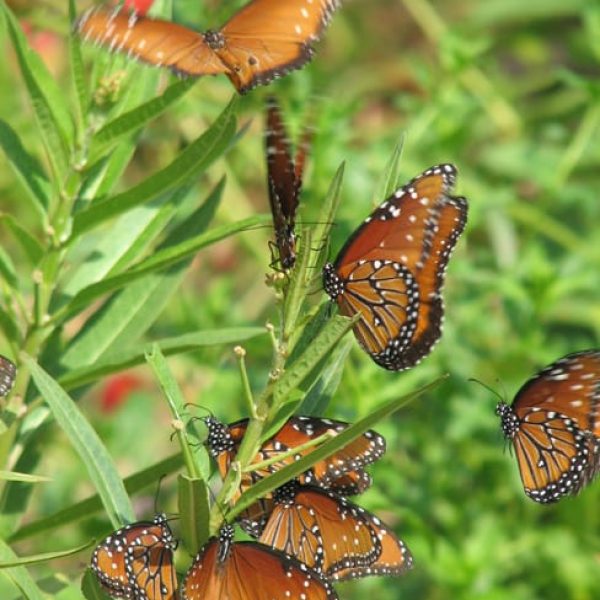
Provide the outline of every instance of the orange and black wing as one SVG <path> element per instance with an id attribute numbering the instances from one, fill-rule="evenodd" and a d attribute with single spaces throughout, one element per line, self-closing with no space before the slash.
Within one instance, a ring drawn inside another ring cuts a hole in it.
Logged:
<path id="1" fill-rule="evenodd" d="M 180 592 L 182 600 L 285 600 L 291 598 L 301 598 L 305 600 L 336 600 L 337 596 L 331 585 L 316 573 L 294 558 L 264 545 L 252 542 L 232 542 L 233 534 L 231 527 L 227 526 L 221 530 L 219 539 L 213 538 L 198 554 L 183 581 Z"/>
<path id="2" fill-rule="evenodd" d="M 465 199 L 449 195 L 457 174 L 453 165 L 443 164 L 429 169 L 397 191 L 374 211 L 349 239 L 334 262 L 324 266 L 324 289 L 338 305 L 341 313 L 347 316 L 362 314 L 354 330 L 361 347 L 380 365 L 391 370 L 402 370 L 412 367 L 428 354 L 441 335 L 443 312 L 442 289 L 448 260 L 466 223 L 468 206 Z"/>
<path id="3" fill-rule="evenodd" d="M 292 70 L 300 68 L 311 59 L 313 51 L 311 45 L 318 40 L 339 4 L 339 0 L 254 0 L 246 5 L 225 24 L 220 31 L 224 38 L 226 47 L 224 60 L 231 65 L 230 78 L 240 93 L 244 93 L 256 86 L 268 83 L 275 78 L 283 76 Z"/>
<path id="4" fill-rule="evenodd" d="M 92 569 L 101 585 L 110 594 L 116 597 L 133 598 L 143 598 L 149 600 L 175 600 L 177 588 L 176 574 L 173 563 L 173 551 L 177 545 L 168 526 L 165 515 L 159 514 L 152 522 L 142 521 L 130 524 L 114 532 L 99 544 L 94 551 L 91 564 Z"/>
<path id="5" fill-rule="evenodd" d="M 206 42 L 203 34 L 172 22 L 139 16 L 134 13 L 129 14 L 123 10 L 92 9 L 83 15 L 76 23 L 76 28 L 84 40 L 89 40 L 111 51 L 121 52 L 154 66 L 167 67 L 178 74 L 195 76 L 225 74 L 228 69 Z"/>
<path id="6" fill-rule="evenodd" d="M 343 498 L 325 490 L 309 486 L 300 486 L 292 481 L 275 492 L 273 511 L 260 538 L 260 542 L 296 557 L 303 563 L 328 577 L 332 577 L 339 570 L 351 567 L 366 567 L 376 561 L 381 552 L 381 545 L 375 531 L 370 522 L 373 517 L 368 512 Z"/>
<path id="7" fill-rule="evenodd" d="M 566 495 L 577 493 L 600 472 L 600 350 L 588 350 L 568 355 L 556 361 L 538 373 L 522 386 L 515 398 L 512 407 L 500 402 L 496 410 L 502 419 L 502 428 L 506 437 L 512 441 L 525 493 L 535 501 L 543 503 L 556 502 Z"/>

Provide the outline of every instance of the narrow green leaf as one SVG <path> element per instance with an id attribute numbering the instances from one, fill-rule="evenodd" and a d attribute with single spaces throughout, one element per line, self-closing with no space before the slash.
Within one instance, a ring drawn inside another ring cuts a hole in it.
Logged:
<path id="1" fill-rule="evenodd" d="M 240 513 L 266 494 L 301 474 L 316 463 L 327 458 L 350 443 L 375 425 L 424 393 L 439 385 L 447 376 L 443 376 L 418 390 L 399 399 L 394 399 L 384 404 L 369 415 L 353 424 L 331 439 L 325 442 L 311 453 L 279 470 L 273 474 L 261 480 L 242 494 L 238 502 L 228 511 L 227 520 L 231 522 Z"/>
<path id="2" fill-rule="evenodd" d="M 164 339 L 156 342 L 163 353 L 167 356 L 193 351 L 203 347 L 219 345 L 229 345 L 241 342 L 267 333 L 264 327 L 239 327 L 237 328 L 202 331 Z M 60 383 L 67 389 L 75 388 L 97 380 L 103 376 L 144 363 L 144 355 L 152 349 L 152 342 L 135 348 L 110 352 L 99 361 L 91 366 L 74 370 L 60 378 Z"/>
<path id="3" fill-rule="evenodd" d="M 62 181 L 62 176 L 68 167 L 68 142 L 70 138 L 71 124 L 69 115 L 65 109 L 66 103 L 56 83 L 46 68 L 40 56 L 30 49 L 23 33 L 17 21 L 4 2 L 0 6 L 4 14 L 9 33 L 34 110 L 35 115 L 46 147 L 48 158 L 53 167 L 58 181 Z"/>
<path id="4" fill-rule="evenodd" d="M 81 585 L 81 592 L 86 600 L 111 600 L 111 597 L 104 592 L 101 587 L 96 576 L 89 566 L 85 571 Z"/>
<path id="5" fill-rule="evenodd" d="M 197 177 L 215 160 L 225 152 L 235 136 L 235 118 L 236 102 L 234 98 L 228 105 L 210 128 L 184 150 L 166 167 L 132 188 L 111 198 L 94 203 L 90 208 L 75 215 L 72 236 L 76 237 L 88 230 L 134 207 L 157 197 L 168 190 L 181 185 L 192 177 Z"/>
<path id="6" fill-rule="evenodd" d="M 335 220 L 340 200 L 340 192 L 343 179 L 345 165 L 343 162 L 338 169 L 334 177 L 324 200 L 321 210 L 317 219 L 317 223 L 312 229 L 312 241 L 313 247 L 317 248 L 316 252 L 311 253 L 311 260 L 309 266 L 309 272 L 315 273 L 320 265 L 324 261 L 323 257 L 326 256 L 329 244 L 328 242 L 331 228 Z"/>
<path id="7" fill-rule="evenodd" d="M 80 131 L 84 128 L 84 116 L 87 112 L 90 100 L 89 96 L 89 92 L 86 80 L 81 49 L 81 42 L 72 25 L 75 21 L 77 16 L 75 0 L 69 0 L 69 20 L 71 24 L 70 33 L 68 38 L 71 76 L 74 83 L 76 94 L 77 120 Z"/>
<path id="8" fill-rule="evenodd" d="M 403 133 L 400 140 L 394 149 L 393 153 L 388 162 L 384 170 L 372 201 L 373 207 L 380 204 L 398 189 L 400 177 L 400 163 L 405 137 Z"/>
<path id="9" fill-rule="evenodd" d="M 180 516 L 180 530 L 185 547 L 190 554 L 195 555 L 204 544 L 209 536 L 209 518 L 210 508 L 208 487 L 203 479 L 193 479 L 181 473 L 178 477 L 178 504 Z"/>
<path id="10" fill-rule="evenodd" d="M 291 391 L 299 386 L 321 360 L 328 355 L 358 319 L 359 315 L 352 319 L 336 314 L 326 325 L 311 345 L 284 373 L 275 385 L 273 394 L 275 399 L 275 403 L 279 405 L 286 400 Z"/>
<path id="11" fill-rule="evenodd" d="M 3 572 L 21 592 L 24 598 L 28 600 L 45 600 L 45 596 L 31 577 L 26 568 L 22 567 L 12 567 Z M 7 562 L 18 560 L 18 558 L 7 544 L 0 538 L 0 561 Z"/>
<path id="12" fill-rule="evenodd" d="M 30 564 L 34 564 L 46 562 L 59 558 L 70 556 L 79 553 L 83 550 L 92 546 L 94 542 L 93 540 L 68 550 L 50 552 L 23 557 L 19 557 L 14 560 L 8 561 L 0 561 L 0 569 L 5 569 Z"/>
<path id="13" fill-rule="evenodd" d="M 193 480 L 202 478 L 206 480 L 210 477 L 209 458 L 206 448 L 202 445 L 195 453 L 184 425 L 191 420 L 186 402 L 180 389 L 170 370 L 168 365 L 158 346 L 154 344 L 151 351 L 146 355 L 146 359 L 162 389 L 171 413 L 175 430 L 182 452 L 188 474 Z"/>
<path id="14" fill-rule="evenodd" d="M 189 78 L 172 83 L 161 95 L 146 102 L 117 117 L 103 126 L 94 136 L 90 154 L 92 162 L 105 152 L 110 145 L 117 141 L 122 137 L 135 132 L 141 128 L 147 123 L 161 114 L 186 93 L 196 82 L 196 78 Z"/>
<path id="15" fill-rule="evenodd" d="M 0 214 L 0 221 L 5 223 L 7 227 L 12 233 L 15 239 L 27 256 L 33 266 L 38 264 L 44 254 L 44 249 L 35 237 L 28 231 L 10 214 Z"/>
<path id="16" fill-rule="evenodd" d="M 6 121 L 0 119 L 0 144 L 15 174 L 32 201 L 32 206 L 44 221 L 49 205 L 51 190 L 50 184 L 39 162 L 27 152 L 17 134 Z"/>
<path id="17" fill-rule="evenodd" d="M 58 424 L 63 430 L 84 463 L 90 476 L 102 500 L 108 515 L 115 529 L 121 526 L 125 522 L 132 522 L 134 518 L 133 510 L 122 481 L 112 460 L 97 434 L 83 415 L 73 400 L 66 394 L 57 382 L 53 379 L 28 355 L 23 355 L 23 361 L 30 371 L 36 385 L 52 411 Z"/>
<path id="18" fill-rule="evenodd" d="M 34 483 L 47 482 L 52 481 L 52 478 L 41 476 L 33 475 L 25 473 L 21 473 L 10 471 L 0 470 L 0 480 L 7 480 Z"/>
<path id="19" fill-rule="evenodd" d="M 103 507 L 102 501 L 99 495 L 95 495 L 41 519 L 28 523 L 20 528 L 9 538 L 10 543 L 49 532 L 83 518 L 87 518 L 101 511 Z M 170 474 L 181 468 L 183 460 L 179 452 L 157 463 L 124 479 L 125 490 L 132 495 L 151 484 L 155 484 L 162 476 Z"/>
<path id="20" fill-rule="evenodd" d="M 18 289 L 19 287 L 18 276 L 13 262 L 9 255 L 5 251 L 0 245 L 0 274 L 6 282 L 14 289 Z"/>
<path id="21" fill-rule="evenodd" d="M 102 295 L 120 288 L 147 274 L 165 269 L 185 259 L 206 247 L 242 231 L 247 230 L 258 225 L 266 224 L 270 221 L 271 217 L 267 215 L 256 215 L 238 222 L 217 227 L 204 234 L 197 236 L 174 247 L 170 247 L 158 252 L 122 274 L 108 278 L 81 291 L 64 307 L 57 311 L 53 318 L 58 321 L 65 319 L 75 314 L 83 307 L 87 306 Z"/>

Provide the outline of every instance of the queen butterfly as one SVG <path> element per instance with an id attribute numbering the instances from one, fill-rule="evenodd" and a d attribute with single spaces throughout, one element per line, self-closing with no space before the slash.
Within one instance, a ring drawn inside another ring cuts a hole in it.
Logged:
<path id="1" fill-rule="evenodd" d="M 317 463 L 296 479 L 301 483 L 320 486 L 344 495 L 352 495 L 360 493 L 369 487 L 371 480 L 363 469 L 380 458 L 385 452 L 385 439 L 374 431 L 369 430 L 330 457 Z M 253 462 L 256 463 L 273 458 L 319 437 L 327 432 L 336 434 L 342 431 L 349 425 L 345 422 L 315 417 L 295 416 L 290 418 L 278 432 L 263 443 Z M 248 424 L 248 420 L 244 419 L 229 425 L 224 424 L 213 417 L 203 418 L 208 428 L 207 444 L 211 454 L 217 461 L 220 474 L 224 477 L 235 458 Z M 245 531 L 254 537 L 258 537 L 272 509 L 272 500 L 268 495 L 242 513 L 240 524 Z M 311 452 L 311 447 L 264 468 L 243 474 L 239 494 L 258 481 Z"/>
<path id="2" fill-rule="evenodd" d="M 258 85 L 262 85 L 301 67 L 310 60 L 313 54 L 312 43 L 317 41 L 339 5 L 339 0 L 253 0 L 240 10 L 221 28 L 200 33 L 172 22 L 148 18 L 120 11 L 92 10 L 83 15 L 76 26 L 82 36 L 110 49 L 125 52 L 129 55 L 156 66 L 166 66 L 178 74 L 196 76 L 226 74 L 240 94 L 244 93 Z"/>
<path id="3" fill-rule="evenodd" d="M 173 564 L 173 552 L 177 546 L 164 514 L 157 514 L 153 521 L 141 521 L 130 524 L 112 533 L 97 546 L 92 556 L 91 567 L 101 585 L 110 595 L 135 600 L 175 600 L 177 587 L 176 573 Z"/>
<path id="4" fill-rule="evenodd" d="M 372 213 L 349 238 L 333 263 L 327 263 L 323 269 L 324 288 L 332 300 L 337 302 L 340 312 L 347 316 L 362 314 L 354 329 L 358 342 L 377 364 L 387 369 L 399 371 L 411 368 L 429 353 L 441 335 L 443 315 L 443 301 L 441 295 L 448 260 L 466 224 L 468 206 L 465 198 L 450 196 L 457 172 L 453 165 L 443 164 L 429 169 L 398 190 Z"/>
<path id="5" fill-rule="evenodd" d="M 275 245 L 278 251 L 278 260 L 272 263 L 278 262 L 284 270 L 292 269 L 296 259 L 295 248 L 296 238 L 294 228 L 302 182 L 304 167 L 308 144 L 308 140 L 306 134 L 299 146 L 295 160 L 292 156 L 289 140 L 286 133 L 281 112 L 274 98 L 270 97 L 268 101 L 266 119 L 266 149 L 268 186 L 270 205 L 273 218 L 275 234 Z"/>
<path id="6" fill-rule="evenodd" d="M 181 600 L 284 600 L 292 598 L 306 600 L 336 600 L 337 595 L 328 581 L 293 557 L 256 542 L 233 542 L 233 528 L 227 524 L 221 530 L 218 538 L 212 538 L 200 551 L 186 575 L 181 587 Z"/>
<path id="7" fill-rule="evenodd" d="M 11 391 L 15 381 L 17 371 L 14 363 L 6 357 L 0 354 L 0 397 L 8 396 L 6 395 Z"/>
<path id="8" fill-rule="evenodd" d="M 545 503 L 555 502 L 567 495 L 577 493 L 600 472 L 600 350 L 587 350 L 567 355 L 551 364 L 535 375 L 520 388 L 511 406 L 501 401 L 495 411 L 501 418 L 501 425 L 505 436 L 512 441 L 525 493 L 536 502 Z"/>
<path id="9" fill-rule="evenodd" d="M 400 574 L 412 566 L 412 558 L 405 544 L 383 525 L 379 519 L 362 508 L 329 491 L 309 486 L 301 486 L 296 482 L 290 482 L 277 490 L 273 495 L 274 508 L 258 541 L 293 555 L 310 567 L 330 578 L 339 580 L 378 574 Z M 383 539 L 385 539 L 385 557 L 383 551 Z"/>

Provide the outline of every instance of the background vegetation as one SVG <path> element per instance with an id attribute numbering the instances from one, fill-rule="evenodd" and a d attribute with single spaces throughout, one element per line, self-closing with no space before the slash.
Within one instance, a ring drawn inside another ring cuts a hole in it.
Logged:
<path id="1" fill-rule="evenodd" d="M 307 117 L 314 125 L 315 135 L 302 202 L 303 221 L 313 223 L 339 164 L 346 161 L 339 213 L 332 235 L 331 256 L 377 201 L 383 169 L 402 138 L 401 180 L 405 180 L 434 164 L 450 160 L 459 167 L 458 191 L 470 201 L 469 222 L 447 272 L 445 332 L 433 354 L 412 371 L 396 374 L 380 370 L 349 339 L 346 366 L 325 414 L 352 421 L 448 372 L 448 381 L 377 427 L 388 441 L 388 454 L 371 470 L 376 484 L 360 500 L 394 526 L 415 555 L 415 569 L 401 579 L 372 578 L 339 586 L 341 598 L 416 599 L 590 599 L 600 597 L 600 483 L 555 506 L 539 506 L 524 497 L 513 458 L 506 452 L 494 408 L 497 398 L 467 379 L 476 376 L 510 398 L 533 371 L 568 352 L 600 345 L 600 204 L 597 199 L 600 180 L 600 5 L 590 1 L 424 0 L 348 1 L 338 12 L 312 64 L 268 88 L 249 93 L 237 106 L 238 122 L 249 128 L 224 155 L 177 189 L 178 200 L 159 198 L 88 232 L 68 257 L 70 267 L 88 264 L 88 282 L 94 281 L 94 257 L 126 240 L 125 231 L 156 218 L 161 206 L 176 206 L 165 222 L 165 239 L 197 209 L 224 175 L 227 179 L 210 230 L 267 210 L 261 115 L 266 93 L 278 93 L 295 133 Z M 246 416 L 237 364 L 231 348 L 241 332 L 277 320 L 273 289 L 267 286 L 269 228 L 250 230 L 200 251 L 192 262 L 145 278 L 122 303 L 121 320 L 110 320 L 102 339 L 76 334 L 99 305 L 69 319 L 55 336 L 45 341 L 40 361 L 55 376 L 94 365 L 119 349 L 138 353 L 148 342 L 231 327 L 239 333 L 226 343 L 175 354 L 168 362 L 188 400 L 211 408 L 224 421 Z M 52 481 L 28 484 L 5 482 L 2 498 L 2 561 L 9 560 L 9 547 L 22 556 L 73 548 L 112 529 L 101 507 L 69 508 L 97 492 L 63 430 L 35 411 L 13 441 L 12 412 L 3 412 L 2 468 L 48 476 Z M 13 306 L 13 289 L 21 289 L 31 311 L 41 249 L 32 240 L 44 238 L 43 223 L 30 197 L 41 184 L 35 162 L 23 177 L 7 150 L 12 130 L 25 150 L 51 172 L 40 125 L 6 24 L 0 34 L 5 58 L 0 65 L 0 113 L 4 153 L 0 152 L 1 257 L 3 306 Z M 71 391 L 90 420 L 125 478 L 176 453 L 165 402 L 146 365 L 126 372 L 98 372 Z M 104 176 L 118 192 L 129 189 L 166 166 L 215 121 L 233 94 L 229 82 L 224 78 L 203 78 L 140 131 L 116 141 Z M 169 76 L 86 47 L 83 54 L 95 102 L 90 118 L 100 122 L 153 98 L 172 80 Z M 67 1 L 9 2 L 55 79 L 64 117 L 81 122 L 69 62 Z M 78 582 L 91 550 L 28 569 L 42 589 L 57 598 L 79 598 Z M 175 19 L 199 27 L 221 23 L 241 2 L 172 0 Z M 267 379 L 271 353 L 269 337 L 263 334 L 244 341 L 251 384 L 259 390 Z M 132 500 L 138 519 L 153 514 L 158 468 Z M 158 508 L 175 511 L 175 486 L 172 476 L 162 483 Z M 1 598 L 20 598 L 26 593 L 14 587 L 15 573 L 0 572 Z M 19 348 L 3 315 L 0 352 L 14 357 Z M 145 258 L 156 247 L 149 233 L 146 246 L 137 242 L 135 259 Z M 107 195 L 102 184 L 87 197 Z M 134 258 L 124 247 L 121 266 Z M 314 303 L 323 298 L 315 283 Z"/>

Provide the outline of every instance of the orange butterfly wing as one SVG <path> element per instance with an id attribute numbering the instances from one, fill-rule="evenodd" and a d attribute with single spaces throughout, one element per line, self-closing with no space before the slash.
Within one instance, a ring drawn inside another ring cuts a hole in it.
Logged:
<path id="1" fill-rule="evenodd" d="M 186 575 L 181 587 L 181 600 L 284 600 L 288 598 L 304 598 L 308 600 L 336 600 L 337 596 L 331 586 L 312 571 L 298 561 L 282 553 L 270 549 L 263 545 L 251 542 L 233 543 L 229 541 L 223 542 L 213 538 L 199 553 Z"/>
<path id="2" fill-rule="evenodd" d="M 451 197 L 450 192 L 456 177 L 456 170 L 452 165 L 446 164 L 433 167 L 411 181 L 380 205 L 353 234 L 340 252 L 334 264 L 327 264 L 324 269 L 324 282 L 326 291 L 337 303 L 342 314 L 349 316 L 359 313 L 363 316 L 355 326 L 355 334 L 360 344 L 378 364 L 392 370 L 401 370 L 413 366 L 428 353 L 440 337 L 443 314 L 443 304 L 441 296 L 445 272 L 450 255 L 466 223 L 467 205 L 465 198 Z"/>
<path id="3" fill-rule="evenodd" d="M 124 52 L 142 61 L 155 66 L 165 66 L 180 74 L 199 76 L 225 73 L 229 70 L 206 43 L 202 34 L 172 22 L 127 14 L 125 11 L 111 11 L 100 9 L 94 9 L 84 14 L 77 22 L 76 28 L 84 39 L 94 42 L 112 51 Z"/>
<path id="4" fill-rule="evenodd" d="M 227 56 L 223 53 L 222 58 L 233 69 L 228 75 L 240 93 L 244 93 L 258 85 L 262 85 L 295 69 L 299 69 L 311 59 L 313 51 L 310 44 L 318 40 L 323 30 L 329 22 L 333 13 L 339 6 L 338 0 L 254 0 L 245 6 L 222 27 L 221 32 L 225 38 Z"/>

